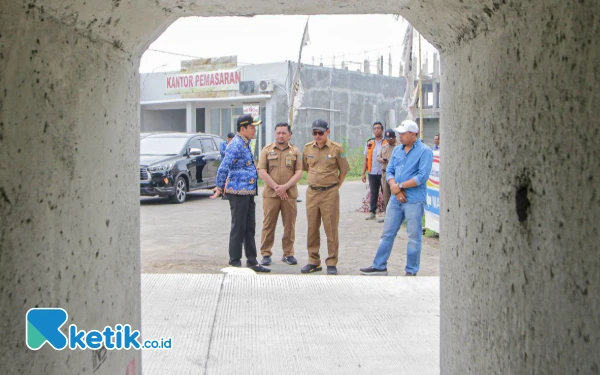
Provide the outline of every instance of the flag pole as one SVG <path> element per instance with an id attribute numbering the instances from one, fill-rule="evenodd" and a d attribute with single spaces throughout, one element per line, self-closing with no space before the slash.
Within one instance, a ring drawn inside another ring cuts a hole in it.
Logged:
<path id="1" fill-rule="evenodd" d="M 310 18 L 310 15 L 307 19 L 301 43 L 299 51 L 299 55 L 296 70 L 293 78 L 291 87 L 290 91 L 289 104 L 289 109 L 288 122 L 291 128 L 293 126 L 294 116 L 294 101 L 297 93 L 300 80 L 301 64 L 301 59 L 303 46 L 309 43 L 308 27 L 308 23 Z"/>
<path id="2" fill-rule="evenodd" d="M 419 79 L 418 83 L 419 87 L 419 117 L 420 123 L 419 127 L 420 131 L 419 133 L 420 135 L 420 139 L 423 140 L 423 114 L 422 110 L 423 106 L 422 89 L 422 71 L 423 69 L 421 51 L 421 35 L 419 31 L 419 40 L 418 44 L 419 52 Z"/>

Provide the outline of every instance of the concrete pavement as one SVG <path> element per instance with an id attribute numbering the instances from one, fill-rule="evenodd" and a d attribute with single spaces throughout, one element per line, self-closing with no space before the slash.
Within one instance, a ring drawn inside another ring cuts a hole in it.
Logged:
<path id="1" fill-rule="evenodd" d="M 142 305 L 143 339 L 172 337 L 173 348 L 169 350 L 143 350 L 143 374 L 439 374 L 439 313 L 439 277 L 373 277 L 351 276 L 286 275 L 177 274 L 143 274 L 142 279 Z"/>

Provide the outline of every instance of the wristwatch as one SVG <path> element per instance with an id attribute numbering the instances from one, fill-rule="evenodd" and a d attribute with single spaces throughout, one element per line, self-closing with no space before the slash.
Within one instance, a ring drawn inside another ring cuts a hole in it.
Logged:
<path id="1" fill-rule="evenodd" d="M 403 189 L 402 183 L 401 183 L 399 184 L 398 185 L 399 189 Z"/>

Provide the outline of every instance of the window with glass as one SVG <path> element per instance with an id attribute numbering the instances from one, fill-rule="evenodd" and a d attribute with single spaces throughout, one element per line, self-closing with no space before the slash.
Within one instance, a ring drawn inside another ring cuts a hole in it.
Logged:
<path id="1" fill-rule="evenodd" d="M 212 152 L 217 150 L 213 141 L 212 138 L 202 138 L 201 140 L 202 148 L 203 152 Z"/>

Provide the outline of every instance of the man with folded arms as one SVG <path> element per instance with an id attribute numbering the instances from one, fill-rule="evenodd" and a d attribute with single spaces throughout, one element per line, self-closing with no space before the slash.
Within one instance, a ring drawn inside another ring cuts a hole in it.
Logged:
<path id="1" fill-rule="evenodd" d="M 309 256 L 308 264 L 301 269 L 301 273 L 310 273 L 322 270 L 319 252 L 320 246 L 320 227 L 322 221 L 327 238 L 328 256 L 325 261 L 327 266 L 327 273 L 331 275 L 337 274 L 337 268 L 339 244 L 338 232 L 339 220 L 339 189 L 343 183 L 349 168 L 347 157 L 341 145 L 328 139 L 330 132 L 328 123 L 323 120 L 315 120 L 312 125 L 313 141 L 306 144 L 303 151 L 303 170 L 308 172 L 307 180 L 308 184 L 306 199 L 307 222 L 308 226 L 307 245 Z"/>
<path id="2" fill-rule="evenodd" d="M 282 248 L 283 254 L 282 261 L 290 265 L 296 265 L 297 261 L 294 255 L 295 229 L 297 214 L 297 201 L 298 193 L 297 184 L 302 176 L 302 164 L 300 150 L 289 142 L 292 135 L 290 124 L 285 123 L 278 123 L 275 127 L 275 142 L 263 148 L 260 154 L 258 168 L 260 177 L 266 183 L 263 192 L 263 209 L 264 215 L 260 251 L 263 257 L 261 264 L 268 267 L 271 263 L 275 231 L 279 215 L 281 213 L 284 231 L 282 239 Z"/>

